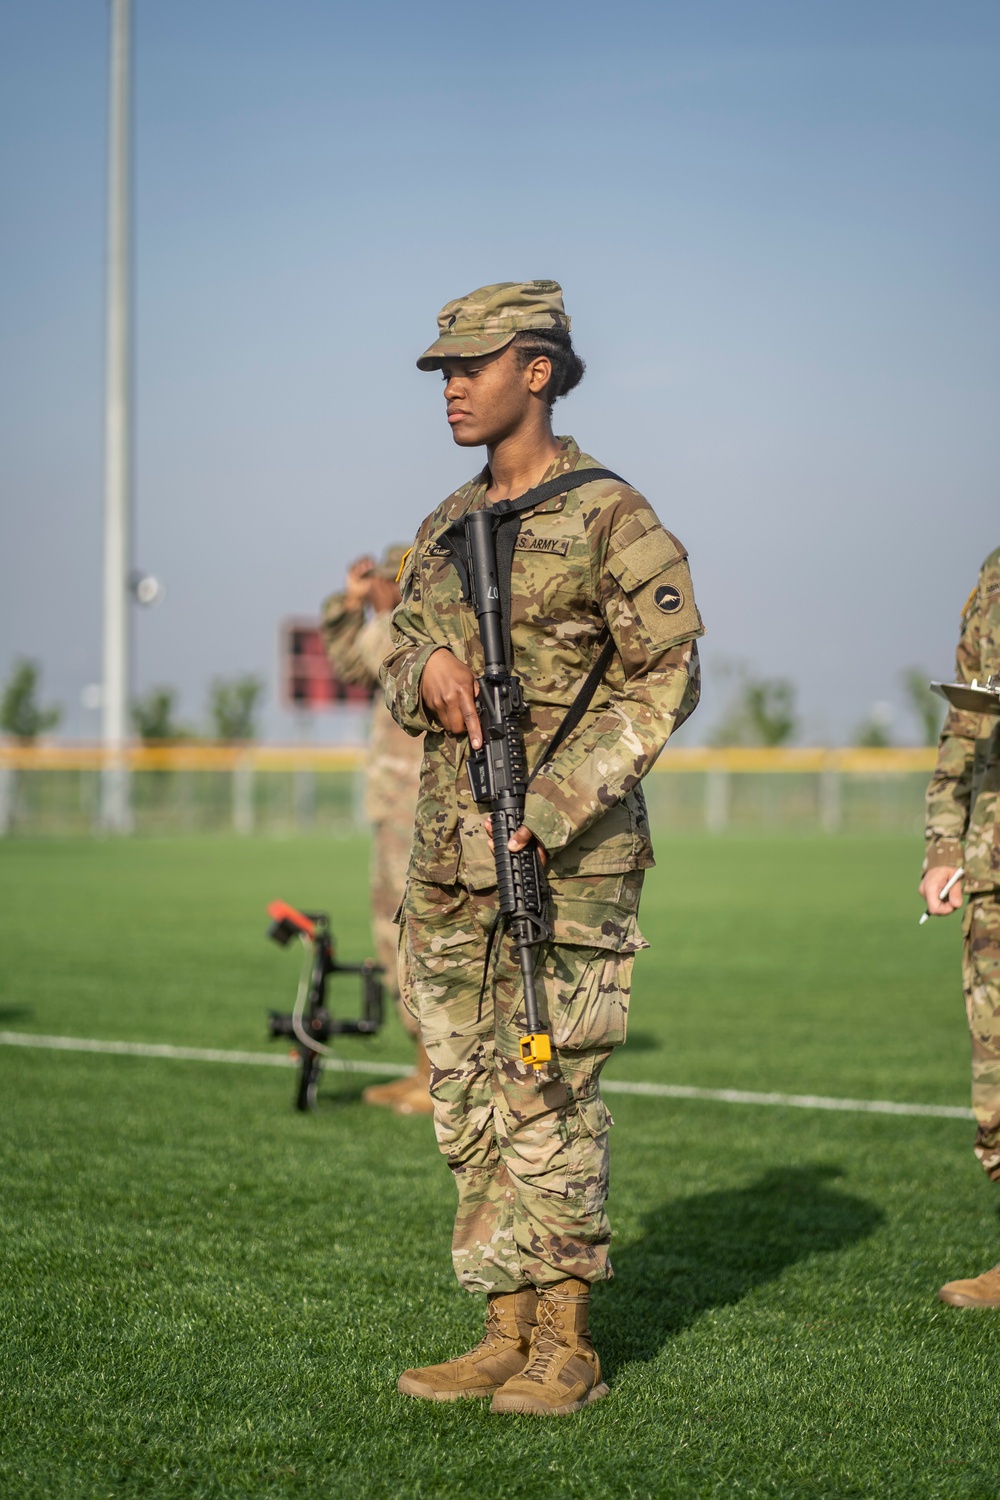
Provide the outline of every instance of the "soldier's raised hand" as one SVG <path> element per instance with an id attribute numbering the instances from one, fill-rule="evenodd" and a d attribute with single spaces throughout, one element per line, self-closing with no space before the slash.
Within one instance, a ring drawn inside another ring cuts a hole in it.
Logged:
<path id="1" fill-rule="evenodd" d="M 365 555 L 351 564 L 347 571 L 346 584 L 346 603 L 349 608 L 360 609 L 367 601 L 374 576 L 375 560 L 371 555 Z"/>
<path id="2" fill-rule="evenodd" d="M 434 651 L 425 664 L 421 678 L 420 691 L 422 702 L 429 715 L 435 718 L 447 732 L 454 734 L 467 733 L 473 748 L 478 750 L 482 744 L 482 733 L 475 702 L 478 691 L 478 684 L 469 667 L 457 659 L 448 648 L 444 647 Z"/>

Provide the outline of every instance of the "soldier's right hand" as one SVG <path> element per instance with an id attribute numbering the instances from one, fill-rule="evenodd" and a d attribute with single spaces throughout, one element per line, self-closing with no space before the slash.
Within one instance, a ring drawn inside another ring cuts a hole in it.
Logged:
<path id="1" fill-rule="evenodd" d="M 448 648 L 443 647 L 432 652 L 423 669 L 420 685 L 421 699 L 428 714 L 437 720 L 447 732 L 454 734 L 467 733 L 474 750 L 482 747 L 482 734 L 476 703 L 478 684 L 470 668 L 456 658 Z"/>
<path id="2" fill-rule="evenodd" d="M 933 867 L 924 875 L 918 890 L 925 901 L 928 913 L 932 916 L 948 916 L 961 907 L 963 900 L 963 884 L 960 879 L 952 888 L 942 902 L 939 894 L 954 874 L 956 867 Z"/>
<path id="3" fill-rule="evenodd" d="M 368 599 L 376 560 L 371 555 L 365 555 L 351 564 L 347 571 L 346 584 L 346 602 L 349 608 L 360 609 Z"/>

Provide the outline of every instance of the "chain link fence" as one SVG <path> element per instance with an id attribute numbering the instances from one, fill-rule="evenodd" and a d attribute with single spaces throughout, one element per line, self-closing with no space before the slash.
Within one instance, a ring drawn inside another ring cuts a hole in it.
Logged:
<path id="1" fill-rule="evenodd" d="M 794 832 L 919 834 L 923 823 L 923 796 L 933 759 L 933 750 L 700 750 L 669 747 L 644 784 L 652 825 L 687 833 Z M 202 833 L 345 835 L 363 828 L 364 751 L 352 748 L 318 748 L 187 746 L 131 747 L 125 757 L 134 834 L 150 836 Z M 99 750 L 85 747 L 5 747 L 0 747 L 0 837 L 75 836 L 101 832 L 101 780 L 105 772 Z"/>

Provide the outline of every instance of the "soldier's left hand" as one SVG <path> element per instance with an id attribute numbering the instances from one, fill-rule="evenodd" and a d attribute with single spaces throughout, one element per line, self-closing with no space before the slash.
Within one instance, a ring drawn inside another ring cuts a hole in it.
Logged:
<path id="1" fill-rule="evenodd" d="M 534 838 L 540 860 L 543 866 L 547 863 L 547 852 L 544 846 L 535 837 L 527 826 L 522 824 L 512 836 L 508 842 L 508 848 L 510 852 L 520 852 L 528 847 Z M 487 818 L 482 821 L 491 852 L 494 852 L 494 845 L 491 819 Z"/>

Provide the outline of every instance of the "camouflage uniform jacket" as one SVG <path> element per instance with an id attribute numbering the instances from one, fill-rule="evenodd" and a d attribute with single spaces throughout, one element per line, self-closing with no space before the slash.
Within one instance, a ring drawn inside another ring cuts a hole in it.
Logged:
<path id="1" fill-rule="evenodd" d="M 401 730 L 389 713 L 380 692 L 373 701 L 366 779 L 366 816 L 373 823 L 400 815 L 410 824 L 416 795 L 424 743 Z M 322 628 L 328 655 L 338 677 L 344 682 L 378 688 L 380 663 L 391 648 L 389 612 L 376 613 L 366 620 L 363 610 L 348 609 L 345 594 L 333 594 L 324 602 Z"/>
<path id="2" fill-rule="evenodd" d="M 524 511 L 513 562 L 511 633 L 515 672 L 523 682 L 527 707 L 523 723 L 529 768 L 555 732 L 596 656 L 601 635 L 609 627 L 618 651 L 581 724 L 531 783 L 524 821 L 550 853 L 550 877 L 587 877 L 641 869 L 654 863 L 641 782 L 674 728 L 694 710 L 699 690 L 695 638 L 703 633 L 682 545 L 660 523 L 648 502 L 625 482 L 603 479 Z M 410 874 L 421 881 L 480 890 L 496 885 L 494 863 L 482 827 L 485 811 L 472 800 L 466 772 L 468 738 L 446 734 L 427 718 L 420 696 L 421 673 L 432 651 L 445 645 L 478 676 L 484 669 L 475 614 L 461 599 L 461 581 L 440 536 L 454 519 L 484 504 L 489 475 L 486 470 L 446 499 L 422 525 L 401 579 L 402 602 L 392 617 L 393 648 L 381 670 L 391 713 L 411 734 L 427 730 Z M 561 438 L 561 452 L 543 478 L 600 466 L 569 438 Z"/>
<path id="3" fill-rule="evenodd" d="M 950 708 L 941 733 L 936 766 L 927 792 L 926 867 L 965 865 L 965 887 L 973 892 L 1000 886 L 1000 841 L 997 822 L 1000 815 L 1000 716 L 979 715 Z M 985 683 L 991 675 L 1000 676 L 1000 547 L 987 557 L 980 572 L 978 583 L 963 611 L 961 635 L 957 652 L 956 681 Z"/>

